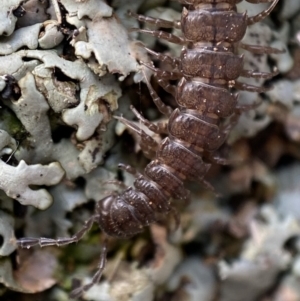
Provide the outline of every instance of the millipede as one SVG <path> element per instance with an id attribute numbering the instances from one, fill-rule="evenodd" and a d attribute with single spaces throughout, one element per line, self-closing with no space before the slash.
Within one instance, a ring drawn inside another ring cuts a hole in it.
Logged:
<path id="1" fill-rule="evenodd" d="M 46 238 L 22 238 L 17 241 L 20 248 L 29 248 L 36 245 L 41 247 L 53 245 L 62 246 L 79 241 L 95 222 L 105 234 L 98 268 L 90 283 L 72 290 L 70 297 L 77 298 L 99 281 L 105 267 L 107 252 L 107 241 L 110 237 L 127 239 L 135 235 L 151 224 L 156 222 L 161 214 L 173 214 L 179 222 L 171 199 L 178 199 L 184 201 L 189 200 L 189 192 L 184 186 L 185 181 L 197 181 L 212 189 L 211 185 L 204 180 L 212 162 L 225 163 L 225 160 L 214 154 L 222 145 L 242 112 L 252 107 L 238 105 L 238 91 L 265 92 L 269 88 L 254 86 L 238 81 L 238 77 L 270 79 L 277 74 L 276 70 L 270 73 L 244 69 L 243 55 L 238 54 L 239 48 L 258 54 L 281 54 L 281 50 L 266 46 L 252 45 L 242 43 L 247 27 L 262 20 L 270 14 L 279 0 L 246 0 L 251 4 L 270 3 L 269 7 L 255 16 L 248 16 L 246 12 L 238 14 L 236 5 L 243 0 L 177 0 L 183 7 L 181 20 L 170 21 L 128 13 L 141 22 L 155 25 L 160 28 L 174 28 L 181 29 L 182 33 L 180 37 L 162 30 L 132 29 L 183 46 L 180 57 L 174 57 L 156 52 L 145 47 L 149 54 L 158 60 L 167 62 L 173 67 L 172 71 L 161 70 L 151 65 L 141 63 L 152 70 L 160 85 L 175 98 L 178 107 L 173 109 L 162 101 L 146 77 L 145 80 L 152 98 L 159 111 L 168 117 L 167 125 L 160 123 L 154 124 L 143 117 L 139 112 L 132 108 L 138 120 L 153 132 L 167 135 L 159 144 L 134 123 L 122 117 L 115 117 L 141 136 L 141 148 L 151 160 L 142 174 L 129 165 L 120 164 L 119 167 L 135 176 L 134 184 L 120 193 L 115 192 L 97 202 L 95 212 L 85 223 L 81 230 L 71 237 L 54 239 Z"/>

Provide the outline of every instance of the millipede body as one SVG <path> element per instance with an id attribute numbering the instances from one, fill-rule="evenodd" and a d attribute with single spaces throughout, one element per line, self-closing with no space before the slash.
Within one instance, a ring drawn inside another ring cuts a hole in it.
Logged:
<path id="1" fill-rule="evenodd" d="M 151 160 L 142 173 L 137 172 L 134 168 L 120 164 L 120 168 L 135 175 L 134 187 L 129 187 L 119 194 L 115 193 L 97 202 L 96 212 L 85 224 L 81 231 L 70 238 L 51 239 L 47 238 L 23 238 L 18 241 L 19 247 L 28 248 L 35 245 L 45 246 L 52 245 L 60 246 L 79 241 L 95 222 L 108 237 L 128 238 L 142 231 L 144 227 L 157 221 L 159 215 L 174 212 L 171 202 L 172 197 L 186 201 L 189 197 L 189 191 L 185 189 L 184 181 L 199 181 L 207 187 L 211 187 L 204 179 L 211 162 L 223 162 L 214 153 L 224 142 L 242 111 L 249 109 L 238 105 L 238 93 L 233 91 L 240 90 L 264 92 L 266 88 L 249 85 L 238 81 L 238 77 L 270 78 L 276 74 L 259 72 L 244 69 L 243 56 L 236 53 L 239 47 L 254 53 L 265 54 L 281 53 L 277 49 L 255 45 L 248 45 L 241 42 L 248 26 L 257 22 L 268 16 L 279 0 L 246 0 L 251 3 L 271 3 L 266 10 L 255 16 L 249 16 L 245 13 L 237 13 L 236 5 L 242 0 L 178 0 L 184 5 L 181 21 L 169 21 L 131 14 L 140 21 L 156 25 L 161 28 L 181 28 L 182 38 L 160 30 L 135 29 L 137 31 L 155 36 L 183 46 L 180 57 L 176 58 L 158 53 L 146 48 L 148 52 L 158 60 L 166 61 L 174 67 L 172 72 L 157 69 L 152 66 L 145 66 L 152 69 L 160 85 L 175 97 L 177 106 L 174 110 L 163 103 L 146 78 L 146 82 L 154 102 L 160 111 L 169 117 L 167 126 L 151 123 L 140 115 L 137 111 L 133 110 L 139 120 L 151 130 L 157 133 L 164 133 L 168 136 L 160 143 L 156 142 L 132 122 L 120 117 L 116 117 L 141 136 L 141 147 Z M 106 243 L 104 243 L 98 270 L 89 284 L 76 289 L 71 293 L 71 297 L 78 297 L 100 280 L 106 262 Z M 178 85 L 171 85 L 171 81 L 177 80 Z"/>

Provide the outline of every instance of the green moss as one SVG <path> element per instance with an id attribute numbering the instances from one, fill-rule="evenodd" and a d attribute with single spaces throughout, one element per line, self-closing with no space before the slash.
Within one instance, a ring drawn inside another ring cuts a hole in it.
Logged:
<path id="1" fill-rule="evenodd" d="M 6 131 L 7 132 L 18 141 L 21 141 L 26 138 L 27 134 L 26 130 L 25 129 L 22 124 L 13 112 L 9 109 L 3 106 L 0 110 L 0 127 L 1 129 Z"/>

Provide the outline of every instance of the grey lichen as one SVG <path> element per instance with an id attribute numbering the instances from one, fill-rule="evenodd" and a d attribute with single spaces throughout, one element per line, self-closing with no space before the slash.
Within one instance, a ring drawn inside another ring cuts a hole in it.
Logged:
<path id="1" fill-rule="evenodd" d="M 59 161 L 65 170 L 68 178 L 74 178 L 95 168 L 102 160 L 104 148 L 100 156 L 99 142 L 103 145 L 111 145 L 111 142 L 105 144 L 105 132 L 100 132 L 97 136 L 98 144 L 92 149 L 98 149 L 98 153 L 93 152 L 99 159 L 89 164 L 82 160 L 83 154 L 79 156 L 79 152 L 72 143 L 63 140 L 59 143 L 53 143 L 51 136 L 51 128 L 48 115 L 50 107 L 56 112 L 62 114 L 62 119 L 65 123 L 77 128 L 77 140 L 86 140 L 91 137 L 102 122 L 107 124 L 109 113 L 103 103 L 109 104 L 110 110 L 115 110 L 117 106 L 117 100 L 121 94 L 120 89 L 113 77 L 108 74 L 100 79 L 79 59 L 73 62 L 63 60 L 57 53 L 49 51 L 26 51 L 20 51 L 12 57 L 19 58 L 25 57 L 33 60 L 34 64 L 29 66 L 37 66 L 31 72 L 24 75 L 26 68 L 23 72 L 19 84 L 22 96 L 16 101 L 5 104 L 12 109 L 30 135 L 27 141 L 31 149 L 20 147 L 16 153 L 16 157 L 32 163 L 46 163 L 50 160 Z M 75 82 L 69 81 L 59 82 L 53 76 L 53 68 L 57 68 Z M 80 92 L 78 101 L 77 94 L 77 88 Z M 44 63 L 38 65 L 36 59 Z M 65 150 L 68 143 L 70 150 Z M 77 168 L 73 168 L 77 161 Z M 75 163 L 70 165 L 71 160 Z M 79 103 L 76 107 L 71 107 Z"/>
<path id="2" fill-rule="evenodd" d="M 12 253 L 16 248 L 16 246 L 14 242 L 15 241 L 14 228 L 14 221 L 13 217 L 3 211 L 0 210 L 0 237 L 1 235 L 3 241 L 2 242 L 0 249 L 0 256 L 6 256 Z"/>
<path id="3" fill-rule="evenodd" d="M 187 292 L 187 297 L 189 301 L 212 301 L 215 292 L 216 278 L 213 271 L 213 266 L 209 266 L 209 264 L 206 264 L 199 259 L 200 258 L 192 257 L 181 262 L 176 269 L 170 278 L 167 285 L 169 290 L 172 291 L 176 289 L 180 284 L 183 277 L 187 279 L 183 289 Z"/>
<path id="4" fill-rule="evenodd" d="M 279 217 L 277 212 L 271 206 L 266 206 L 262 208 L 261 214 L 265 222 L 261 221 L 257 219 L 252 221 L 251 228 L 251 238 L 245 244 L 239 259 L 229 265 L 223 261 L 219 262 L 220 276 L 222 280 L 221 291 L 221 296 L 220 300 L 225 301 L 237 301 L 241 300 L 254 301 L 260 295 L 271 287 L 279 273 L 287 268 L 292 258 L 289 252 L 284 249 L 284 245 L 287 240 L 300 234 L 300 225 L 293 217 L 287 216 L 283 219 Z"/>
<path id="5" fill-rule="evenodd" d="M 107 19 L 101 19 L 96 22 L 87 20 L 84 25 L 88 28 L 89 35 L 88 42 L 80 41 L 76 42 L 74 46 L 76 55 L 88 59 L 94 54 L 100 69 L 103 70 L 103 64 L 107 69 L 109 73 L 118 73 L 124 75 L 119 79 L 124 79 L 131 72 L 136 70 L 137 63 L 134 57 L 134 53 L 131 48 L 131 43 L 133 44 L 136 42 L 129 42 L 127 33 L 122 26 L 114 17 Z M 117 52 L 106 51 L 110 47 L 113 49 L 121 49 Z M 102 32 L 101 36 L 99 36 L 98 32 Z"/>
<path id="6" fill-rule="evenodd" d="M 22 159 L 16 167 L 11 166 L 0 160 L 0 187 L 8 196 L 17 200 L 22 204 L 32 205 L 40 209 L 45 209 L 52 203 L 52 196 L 44 189 L 32 190 L 29 185 L 54 185 L 60 182 L 64 175 L 64 171 L 58 163 L 54 163 L 44 166 L 40 164 L 28 165 Z M 4 131 L 0 131 L 0 148 L 2 156 L 8 152 L 7 148 L 9 147 L 11 152 L 15 150 L 16 144 L 14 140 Z"/>
<path id="7" fill-rule="evenodd" d="M 43 36 L 39 37 L 38 41 L 40 48 L 45 49 L 50 49 L 55 47 L 61 43 L 64 37 L 63 33 L 59 30 L 59 25 L 57 21 L 56 21 L 51 20 L 47 21 L 43 24 L 45 28 L 44 31 Z"/>
<path id="8" fill-rule="evenodd" d="M 6 55 L 14 53 L 16 51 L 22 47 L 26 47 L 30 49 L 36 49 L 38 45 L 38 37 L 41 27 L 42 29 L 42 24 L 34 24 L 34 25 L 18 29 L 11 35 L 0 40 L 0 55 Z"/>
<path id="9" fill-rule="evenodd" d="M 27 165 L 22 159 L 18 165 L 19 166 L 13 167 L 0 160 L 0 188 L 10 197 L 17 200 L 22 204 L 31 205 L 41 209 L 46 209 L 52 202 L 52 197 L 45 189 L 31 190 L 29 185 L 48 185 L 48 186 L 57 184 L 62 178 L 64 174 L 64 171 L 58 163 L 52 163 L 48 165 L 34 164 L 36 165 Z"/>
<path id="10" fill-rule="evenodd" d="M 17 21 L 17 17 L 13 14 L 13 11 L 18 8 L 18 7 L 22 2 L 22 0 L 13 0 L 11 1 L 5 1 L 1 3 L 0 12 L 0 36 L 5 35 L 3 36 L 8 36 L 12 34 L 15 28 L 15 25 Z"/>
<path id="11" fill-rule="evenodd" d="M 66 81 L 62 82 L 53 77 L 53 72 L 50 68 L 46 68 L 44 64 L 40 64 L 34 69 L 32 73 L 34 74 L 37 88 L 46 98 L 48 103 L 52 110 L 56 113 L 61 113 L 65 109 L 71 106 L 78 104 L 78 99 L 76 98 L 77 86 L 74 82 L 70 81 Z"/>
<path id="12" fill-rule="evenodd" d="M 81 102 L 74 108 L 66 109 L 63 113 L 62 117 L 65 122 L 71 126 L 78 126 L 77 136 L 78 140 L 85 140 L 91 136 L 103 118 L 103 114 L 99 110 L 98 103 L 101 98 L 109 104 L 111 110 L 115 110 L 117 107 L 117 100 L 120 96 L 121 92 L 119 87 L 112 76 L 108 75 L 99 79 L 80 59 L 73 62 L 65 60 L 52 51 L 37 51 L 20 51 L 19 55 L 23 57 L 39 59 L 44 63 L 42 68 L 49 69 L 57 68 L 67 76 L 78 82 L 80 92 L 79 97 Z M 62 89 L 67 93 L 70 91 L 69 84 L 65 84 L 67 85 Z M 50 87 L 49 91 L 52 91 L 52 87 Z M 70 106 L 72 102 L 67 104 Z M 48 97 L 52 96 L 50 93 Z"/>
<path id="13" fill-rule="evenodd" d="M 78 1 L 75 2 L 71 0 L 62 0 L 61 2 L 64 6 L 68 12 L 67 16 L 71 16 L 71 17 L 75 16 L 80 20 L 86 17 L 90 18 L 91 20 L 99 18 L 111 17 L 113 12 L 112 8 L 109 6 L 103 1 L 102 0 Z"/>
<path id="14" fill-rule="evenodd" d="M 53 202 L 51 206 L 46 210 L 37 212 L 32 211 L 27 215 L 26 222 L 27 226 L 25 231 L 25 235 L 38 236 L 42 233 L 46 236 L 52 235 L 54 225 L 56 235 L 60 237 L 67 237 L 69 234 L 69 230 L 72 226 L 72 222 L 67 218 L 67 214 L 71 212 L 77 207 L 87 202 L 87 198 L 83 190 L 79 188 L 74 188 L 66 186 L 63 182 L 59 184 L 54 186 L 48 189 L 53 198 Z M 36 222 L 40 225 L 37 229 Z"/>

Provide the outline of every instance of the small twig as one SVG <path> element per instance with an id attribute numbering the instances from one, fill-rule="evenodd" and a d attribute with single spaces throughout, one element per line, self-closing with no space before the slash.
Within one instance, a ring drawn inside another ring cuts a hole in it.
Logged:
<path id="1" fill-rule="evenodd" d="M 7 159 L 5 163 L 8 163 L 17 150 L 19 146 L 19 142 L 17 141 L 16 141 L 17 145 L 15 149 L 10 155 L 8 159 Z"/>

